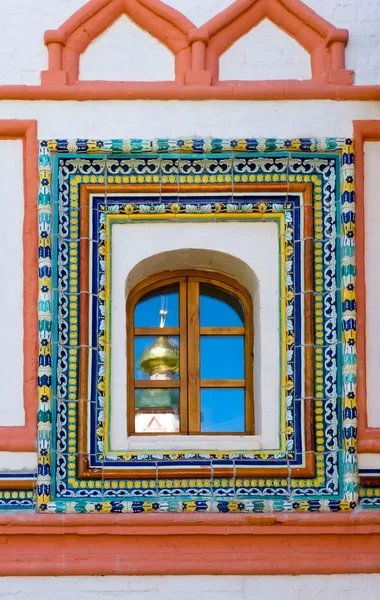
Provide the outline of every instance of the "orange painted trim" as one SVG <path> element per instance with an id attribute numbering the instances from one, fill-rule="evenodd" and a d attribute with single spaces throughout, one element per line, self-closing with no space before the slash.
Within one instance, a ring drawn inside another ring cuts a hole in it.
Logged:
<path id="1" fill-rule="evenodd" d="M 119 17 L 125 14 L 137 25 L 165 45 L 175 56 L 176 81 L 184 82 L 185 72 L 191 69 L 191 52 L 187 34 L 194 26 L 186 17 L 174 9 L 158 0 L 91 0 L 70 17 L 57 31 L 45 31 L 45 43 L 48 47 L 49 57 L 49 69 L 41 74 L 42 84 L 63 84 L 72 85 L 78 81 L 80 56 L 94 40 L 113 24 Z"/>
<path id="2" fill-rule="evenodd" d="M 236 0 L 233 4 L 202 26 L 201 30 L 206 29 L 210 37 L 207 66 L 216 76 L 218 72 L 218 61 L 220 56 L 239 39 L 266 18 L 270 19 L 273 23 L 298 42 L 310 55 L 311 61 L 312 81 L 320 83 L 352 84 L 354 75 L 352 71 L 345 70 L 344 50 L 348 40 L 348 31 L 338 29 L 323 19 L 300 0 Z M 343 52 L 337 50 L 342 48 Z"/>
<path id="3" fill-rule="evenodd" d="M 161 42 L 173 53 L 175 62 L 175 81 L 180 90 L 190 85 L 205 90 L 219 85 L 219 60 L 221 55 L 239 39 L 267 17 L 301 45 L 310 54 L 312 77 L 308 82 L 289 81 L 251 82 L 227 82 L 220 87 L 232 93 L 236 85 L 247 94 L 258 93 L 261 84 L 273 94 L 277 88 L 287 86 L 290 93 L 296 94 L 299 85 L 304 90 L 308 89 L 305 85 L 312 83 L 314 87 L 328 88 L 332 86 L 350 87 L 353 83 L 354 73 L 345 69 L 345 49 L 348 39 L 348 31 L 336 28 L 320 17 L 300 0 L 238 0 L 200 27 L 196 26 L 182 14 L 159 0 L 90 0 L 56 30 L 45 31 L 45 43 L 49 52 L 48 70 L 41 73 L 42 85 L 64 88 L 79 84 L 80 64 L 81 55 L 95 39 L 111 26 L 122 15 L 126 15 L 141 28 Z M 174 82 L 144 83 L 130 82 L 116 85 L 127 95 L 134 90 L 138 93 L 163 94 L 167 86 Z M 81 82 L 95 94 L 106 89 L 111 90 L 109 82 Z"/>
<path id="4" fill-rule="evenodd" d="M 50 85 L 34 86 L 12 85 L 0 85 L 0 100 L 53 100 L 57 101 L 116 100 L 269 100 L 302 100 L 375 101 L 380 100 L 380 85 L 363 85 L 353 86 L 349 85 L 317 84 L 310 81 L 252 81 L 220 82 L 215 85 L 179 85 L 174 82 L 117 82 L 97 81 L 79 82 L 74 85 Z"/>
<path id="5" fill-rule="evenodd" d="M 37 343 L 37 301 L 38 297 L 37 282 L 38 267 L 37 263 L 38 245 L 37 222 L 38 162 L 37 121 L 29 120 L 0 120 L 0 140 L 22 140 L 23 144 L 24 192 L 23 252 L 23 270 L 24 274 L 23 291 L 23 310 L 24 338 L 23 342 L 24 364 L 24 382 L 23 387 L 25 418 L 25 426 L 0 426 L 0 451 L 18 451 L 23 452 L 36 451 L 37 437 L 37 356 L 38 352 Z"/>
<path id="6" fill-rule="evenodd" d="M 369 141 L 380 141 L 380 120 L 370 120 L 366 121 L 354 121 L 355 158 L 356 178 L 356 235 L 357 255 L 356 259 L 357 269 L 357 341 L 358 363 L 358 385 L 357 389 L 358 401 L 358 452 L 380 453 L 380 428 L 373 428 L 368 426 L 366 391 L 366 297 L 365 274 L 365 208 L 364 185 L 365 181 L 364 160 L 364 142 Z"/>
<path id="7" fill-rule="evenodd" d="M 22 490 L 20 491 L 29 490 L 34 490 L 36 487 L 36 476 L 31 476 L 31 479 L 0 479 L 0 490 L 9 491 Z"/>
<path id="8" fill-rule="evenodd" d="M 380 571 L 380 513 L 371 511 L 371 514 L 289 514 L 267 515 L 180 514 L 108 515 L 13 515 L 0 517 L 0 575 L 24 576 L 29 575 L 194 575 L 198 574 L 229 575 L 329 574 L 338 573 L 371 573 Z"/>

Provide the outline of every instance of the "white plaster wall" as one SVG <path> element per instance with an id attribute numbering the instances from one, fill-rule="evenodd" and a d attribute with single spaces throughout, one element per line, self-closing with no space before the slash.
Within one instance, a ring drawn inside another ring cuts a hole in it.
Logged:
<path id="1" fill-rule="evenodd" d="M 380 382 L 379 378 L 380 356 L 378 349 L 380 334 L 380 238 L 379 234 L 380 220 L 380 194 L 378 177 L 380 165 L 380 143 L 374 142 L 368 142 L 364 144 L 365 160 L 364 164 L 365 172 L 365 259 L 366 281 L 366 344 L 367 354 L 366 358 L 367 372 L 367 403 L 368 425 L 372 427 L 380 427 Z"/>
<path id="2" fill-rule="evenodd" d="M 373 469 L 377 469 L 380 470 L 380 454 L 370 454 L 364 453 L 366 454 L 358 454 L 358 462 L 359 470 L 361 471 Z"/>
<path id="3" fill-rule="evenodd" d="M 40 71 L 47 68 L 47 53 L 43 41 L 44 30 L 57 28 L 79 8 L 85 4 L 87 0 L 11 0 L 1 0 L 0 47 L 0 84 L 40 84 Z M 347 68 L 356 70 L 356 84 L 371 84 L 380 83 L 380 54 L 378 50 L 380 42 L 380 0 L 309 0 L 303 0 L 313 9 L 336 26 L 350 29 L 350 38 L 347 51 Z M 168 0 L 168 4 L 181 11 L 196 24 L 200 25 L 233 2 L 226 0 Z M 240 61 L 236 65 L 234 80 L 238 79 L 239 73 L 245 74 L 244 64 Z M 162 79 L 167 78 L 158 71 L 157 78 Z"/>
<path id="4" fill-rule="evenodd" d="M 265 19 L 235 43 L 220 57 L 219 69 L 219 80 L 276 80 L 291 79 L 302 80 L 311 78 L 310 56 L 296 41 L 267 19 Z"/>
<path id="5" fill-rule="evenodd" d="M 367 575 L 271 576 L 170 576 L 62 577 L 0 577 L 0 600 L 38 600 L 42 597 L 57 600 L 86 600 L 90 598 L 96 600 L 109 600 L 113 598 L 124 598 L 128 600 L 204 600 L 256 600 L 281 598 L 281 600 L 363 600 L 379 600 L 380 575 L 376 574 Z"/>
<path id="6" fill-rule="evenodd" d="M 0 221 L 0 235 L 2 251 L 0 253 L 0 305 L 2 340 L 0 347 L 0 424 L 5 425 L 24 425 L 23 392 L 23 282 L 22 269 L 23 263 L 22 240 L 23 208 L 24 203 L 23 192 L 23 180 L 22 141 L 0 141 L 0 163 L 1 167 L 0 184 L 0 199 L 3 217 Z"/>
<path id="7" fill-rule="evenodd" d="M 0 472 L 5 472 L 14 473 L 23 471 L 28 472 L 35 471 L 37 467 L 37 454 L 34 452 L 0 452 Z"/>
<path id="8" fill-rule="evenodd" d="M 4 217 L 0 221 L 0 237 L 2 244 L 2 251 L 0 255 L 0 305 L 2 340 L 0 347 L 0 426 L 23 425 L 25 419 L 23 403 L 23 268 L 22 232 L 24 203 L 23 188 L 23 179 L 22 142 L 13 140 L 0 141 L 0 163 L 1 167 L 0 186 L 0 198 Z M 0 452 L 0 471 L 12 471 L 35 470 L 37 463 L 36 453 L 18 453 Z"/>
<path id="9" fill-rule="evenodd" d="M 47 69 L 48 63 L 47 52 L 43 38 L 45 30 L 57 28 L 77 10 L 85 4 L 87 0 L 30 0 L 1 0 L 0 47 L 0 84 L 19 84 L 38 85 L 40 81 L 40 71 Z"/>
<path id="10" fill-rule="evenodd" d="M 107 30 L 92 43 L 83 54 L 80 60 L 80 80 L 132 81 L 143 81 L 174 80 L 175 76 L 174 63 L 174 56 L 166 47 L 136 25 L 127 16 L 122 16 Z"/>
<path id="11" fill-rule="evenodd" d="M 306 4 L 322 17 L 338 27 L 348 29 L 350 35 L 346 53 L 346 68 L 355 70 L 355 84 L 380 84 L 379 56 L 380 34 L 380 0 L 304 0 Z"/>
<path id="12" fill-rule="evenodd" d="M 112 331 L 111 386 L 112 395 L 111 414 L 111 444 L 113 450 L 126 450 L 145 447 L 181 448 L 210 447 L 210 440 L 204 437 L 174 436 L 147 440 L 137 436 L 128 439 L 126 427 L 126 339 L 125 335 L 126 327 L 125 310 L 127 278 L 134 267 L 144 260 L 164 252 L 191 249 L 218 252 L 240 259 L 254 272 L 258 283 L 257 288 L 251 292 L 254 298 L 255 317 L 255 404 L 261 436 L 261 448 L 278 448 L 279 396 L 279 346 L 278 331 L 279 327 L 278 252 L 278 233 L 276 224 L 268 222 L 260 223 L 224 222 L 194 223 L 174 222 L 166 223 L 136 223 L 114 224 L 112 230 L 112 307 L 111 311 Z M 223 437 L 213 436 L 213 447 L 236 449 L 254 449 L 258 447 L 258 436 L 236 436 L 236 440 L 227 440 Z M 195 267 L 189 263 L 184 266 Z"/>
<path id="13" fill-rule="evenodd" d="M 227 138 L 246 137 L 327 137 L 331 136 L 344 137 L 353 135 L 353 119 L 380 119 L 380 102 L 337 102 L 327 101 L 273 101 L 261 102 L 239 101 L 114 101 L 104 102 L 0 101 L 0 119 L 37 119 L 39 139 L 56 138 L 96 138 L 100 139 L 132 137 L 150 139 L 157 137 L 223 137 Z"/>
<path id="14" fill-rule="evenodd" d="M 205 23 L 213 17 L 224 10 L 233 3 L 234 0 L 192 0 L 189 3 L 189 0 L 166 0 L 165 3 L 182 13 L 198 27 Z"/>

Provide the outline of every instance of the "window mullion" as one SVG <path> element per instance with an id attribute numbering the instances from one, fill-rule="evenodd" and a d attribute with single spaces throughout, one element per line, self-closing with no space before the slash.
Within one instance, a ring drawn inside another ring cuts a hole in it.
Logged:
<path id="1" fill-rule="evenodd" d="M 200 335 L 199 312 L 199 282 L 189 279 L 187 286 L 187 325 L 188 331 L 187 342 L 188 364 L 188 433 L 200 433 Z"/>
<path id="2" fill-rule="evenodd" d="M 179 330 L 180 336 L 179 340 L 180 348 L 180 433 L 184 435 L 188 433 L 188 379 L 188 360 L 187 356 L 188 352 L 187 344 L 188 330 L 187 299 L 187 282 L 185 280 L 180 282 L 179 297 Z"/>

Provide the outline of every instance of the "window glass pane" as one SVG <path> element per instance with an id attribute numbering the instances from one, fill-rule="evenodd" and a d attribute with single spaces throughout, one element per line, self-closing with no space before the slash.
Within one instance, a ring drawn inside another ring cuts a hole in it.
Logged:
<path id="1" fill-rule="evenodd" d="M 201 390 L 201 432 L 245 432 L 245 390 L 239 388 L 233 389 L 229 388 L 217 389 L 212 388 Z"/>
<path id="2" fill-rule="evenodd" d="M 179 284 L 164 287 L 149 293 L 142 298 L 135 307 L 134 322 L 134 327 L 160 327 L 161 317 L 164 317 L 164 324 L 169 327 L 175 327 L 179 326 Z M 160 315 L 161 311 L 167 312 L 167 315 Z"/>
<path id="3" fill-rule="evenodd" d="M 212 285 L 201 283 L 200 286 L 200 327 L 239 327 L 244 326 L 244 309 L 238 297 L 222 289 Z"/>
<path id="4" fill-rule="evenodd" d="M 179 337 L 156 336 L 154 337 L 135 337 L 135 379 L 139 380 L 143 379 L 158 380 L 179 379 Z"/>
<path id="5" fill-rule="evenodd" d="M 200 371 L 201 379 L 244 379 L 244 336 L 201 336 L 200 343 Z"/>
<path id="6" fill-rule="evenodd" d="M 161 389 L 156 388 L 152 389 L 135 389 L 135 433 L 174 433 L 179 432 L 179 389 Z"/>

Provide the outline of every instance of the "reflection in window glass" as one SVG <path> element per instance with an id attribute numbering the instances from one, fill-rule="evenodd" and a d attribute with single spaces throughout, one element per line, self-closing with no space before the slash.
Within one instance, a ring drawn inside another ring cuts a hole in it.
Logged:
<path id="1" fill-rule="evenodd" d="M 220 288 L 208 284 L 200 283 L 200 327 L 239 327 L 244 326 L 244 309 L 238 297 Z"/>
<path id="2" fill-rule="evenodd" d="M 144 379 L 157 380 L 179 379 L 179 337 L 156 336 L 154 337 L 135 337 L 135 379 L 140 380 Z"/>
<path id="3" fill-rule="evenodd" d="M 135 307 L 134 318 L 134 323 L 135 327 L 159 327 L 161 320 L 161 311 L 168 312 L 165 316 L 165 326 L 170 327 L 179 327 L 179 286 L 177 284 L 164 287 L 149 293 L 142 298 Z"/>
<path id="4" fill-rule="evenodd" d="M 244 336 L 201 336 L 200 341 L 200 371 L 201 379 L 244 379 Z"/>
<path id="5" fill-rule="evenodd" d="M 210 389 L 201 389 L 201 432 L 218 432 L 223 433 L 227 432 L 242 433 L 245 431 L 245 389 Z"/>
<path id="6" fill-rule="evenodd" d="M 179 433 L 179 389 L 166 389 L 152 388 L 150 389 L 139 389 L 135 390 L 135 433 Z"/>

